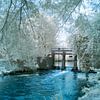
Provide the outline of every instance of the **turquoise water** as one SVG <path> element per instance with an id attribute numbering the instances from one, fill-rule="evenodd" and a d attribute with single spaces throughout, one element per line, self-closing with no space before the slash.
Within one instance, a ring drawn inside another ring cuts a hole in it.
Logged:
<path id="1" fill-rule="evenodd" d="M 80 91 L 83 86 L 87 84 L 86 83 L 84 79 L 82 79 L 78 78 L 78 75 L 71 72 L 72 71 L 67 71 L 51 70 L 53 71 L 41 72 L 40 72 L 36 74 L 28 75 L 10 76 L 0 77 L 0 100 L 77 100 L 80 95 Z"/>

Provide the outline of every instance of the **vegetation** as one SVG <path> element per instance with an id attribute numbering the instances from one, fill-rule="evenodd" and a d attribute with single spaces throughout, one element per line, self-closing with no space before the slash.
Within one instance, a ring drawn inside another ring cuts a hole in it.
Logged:
<path id="1" fill-rule="evenodd" d="M 1 58 L 7 59 L 11 62 L 16 62 L 19 58 L 21 61 L 25 61 L 25 65 L 30 66 L 35 66 L 36 62 L 36 58 L 40 56 L 45 57 L 46 57 L 52 47 L 56 47 L 57 43 L 57 39 L 59 34 L 63 29 L 70 38 L 65 42 L 69 41 L 75 52 L 78 56 L 79 66 L 86 69 L 87 71 L 90 67 L 94 67 L 99 68 L 100 66 L 100 58 L 99 60 L 100 54 L 100 5 L 100 1 L 96 0 L 96 2 L 93 0 L 5 0 L 1 0 L 0 3 L 0 54 Z"/>

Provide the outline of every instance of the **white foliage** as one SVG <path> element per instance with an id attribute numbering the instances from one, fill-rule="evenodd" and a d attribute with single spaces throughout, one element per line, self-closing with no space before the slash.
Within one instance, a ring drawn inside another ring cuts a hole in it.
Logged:
<path id="1" fill-rule="evenodd" d="M 36 57 L 41 56 L 43 57 L 47 55 L 50 51 L 52 47 L 54 47 L 55 42 L 56 44 L 56 40 L 57 26 L 51 17 L 48 17 L 41 14 L 42 15 L 39 15 L 34 17 L 34 16 L 28 19 L 28 17 L 26 20 L 22 21 L 21 27 L 19 31 L 19 29 L 18 24 L 16 20 L 13 21 L 7 30 L 3 31 L 6 33 L 4 33 L 3 46 L 5 46 L 5 51 L 8 55 L 9 59 L 12 60 L 16 61 L 17 59 L 24 60 L 29 64 L 29 63 L 32 65 L 36 64 L 34 63 L 36 59 Z"/>

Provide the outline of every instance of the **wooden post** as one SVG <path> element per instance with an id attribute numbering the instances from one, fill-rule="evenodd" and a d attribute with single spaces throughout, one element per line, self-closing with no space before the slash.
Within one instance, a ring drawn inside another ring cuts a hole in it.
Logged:
<path id="1" fill-rule="evenodd" d="M 62 65 L 62 70 L 66 69 L 65 68 L 65 52 L 63 50 L 62 56 L 63 54 Z"/>
<path id="2" fill-rule="evenodd" d="M 52 53 L 52 66 L 54 69 L 55 65 L 54 67 L 54 62 L 55 58 L 54 60 L 55 55 L 56 54 Z"/>
<path id="3" fill-rule="evenodd" d="M 74 58 L 74 66 L 72 70 L 72 71 L 77 72 L 78 71 L 77 62 L 77 55 L 75 55 Z"/>
<path id="4" fill-rule="evenodd" d="M 77 65 L 77 55 L 75 55 L 74 58 L 74 66 L 76 69 Z"/>

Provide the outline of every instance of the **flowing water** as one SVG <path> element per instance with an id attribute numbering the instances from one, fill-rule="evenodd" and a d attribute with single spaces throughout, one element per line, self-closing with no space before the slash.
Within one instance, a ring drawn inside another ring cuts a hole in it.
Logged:
<path id="1" fill-rule="evenodd" d="M 10 76 L 0 77 L 0 100 L 78 100 L 78 98 L 81 94 L 80 93 L 81 88 L 85 86 L 87 82 L 86 81 L 84 74 L 80 74 L 71 73 L 73 72 L 66 70 L 67 71 L 53 70 L 50 71 L 40 72 L 36 73 L 38 74 L 26 75 Z M 82 78 L 83 77 L 85 78 Z"/>

